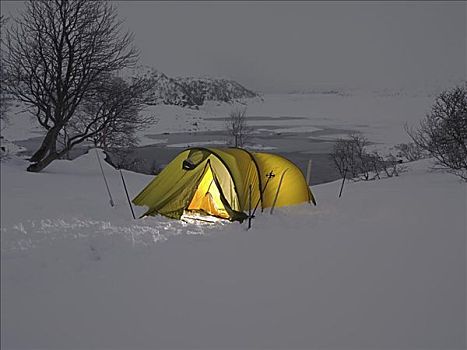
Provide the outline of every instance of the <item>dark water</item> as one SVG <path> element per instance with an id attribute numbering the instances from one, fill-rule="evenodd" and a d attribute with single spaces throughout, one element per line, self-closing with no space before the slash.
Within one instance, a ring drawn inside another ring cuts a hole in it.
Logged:
<path id="1" fill-rule="evenodd" d="M 259 145 L 274 149 L 256 150 L 253 146 L 250 150 L 255 151 L 277 153 L 294 162 L 305 174 L 309 158 L 312 160 L 311 184 L 313 185 L 336 180 L 340 177 L 329 156 L 335 142 L 322 140 L 317 137 L 352 133 L 352 130 L 329 128 L 311 132 L 295 133 L 275 133 L 275 129 L 284 128 L 284 126 L 271 126 L 263 125 L 255 130 L 247 139 L 247 145 Z M 186 133 L 168 133 L 146 136 L 155 140 L 167 140 L 167 143 L 158 143 L 151 145 L 138 147 L 128 152 L 127 163 L 133 163 L 122 167 L 131 170 L 148 174 L 160 171 L 180 152 L 184 150 L 184 147 L 166 147 L 172 144 L 188 144 L 193 143 L 200 147 L 223 147 L 223 145 L 209 144 L 213 141 L 229 142 L 229 137 L 225 131 L 210 131 L 206 132 Z M 41 138 L 33 138 L 16 142 L 27 149 L 23 154 L 29 156 L 38 148 Z M 81 145 L 73 149 L 70 153 L 71 159 L 86 153 L 90 146 Z M 115 163 L 116 157 L 111 154 L 109 160 Z M 256 117 L 265 119 L 268 117 Z"/>
<path id="2" fill-rule="evenodd" d="M 248 138 L 248 144 L 259 144 L 265 147 L 275 147 L 274 149 L 258 150 L 251 148 L 252 151 L 276 153 L 284 156 L 295 163 L 305 174 L 309 158 L 312 160 L 311 184 L 316 184 L 333 181 L 340 177 L 329 157 L 330 153 L 335 142 L 309 138 L 310 133 L 304 133 L 302 134 L 291 134 L 271 135 L 259 134 Z M 161 144 L 138 147 L 132 156 L 141 158 L 150 161 L 153 168 L 160 169 L 172 159 L 180 152 L 184 150 L 184 148 L 167 147 Z M 221 147 L 223 146 L 209 144 L 210 141 L 217 140 L 228 140 L 227 134 L 220 132 L 200 132 L 191 134 L 183 133 L 179 133 L 160 135 L 157 138 L 168 140 L 167 144 L 189 143 L 196 142 L 196 146 L 204 147 Z M 328 135 L 335 133 L 342 133 L 342 130 L 329 130 Z M 205 145 L 201 144 L 206 141 Z"/>
<path id="3" fill-rule="evenodd" d="M 252 128 L 252 133 L 247 137 L 246 147 L 252 151 L 277 153 L 284 156 L 294 162 L 305 174 L 309 158 L 312 162 L 311 185 L 333 181 L 340 177 L 329 156 L 335 142 L 319 139 L 323 137 L 341 134 L 350 134 L 355 132 L 354 130 L 330 128 L 324 128 L 316 131 L 299 133 L 276 132 L 275 130 L 284 129 L 285 125 L 281 126 L 273 125 L 263 125 Z M 229 142 L 230 138 L 225 131 L 207 131 L 209 132 L 186 133 L 168 133 L 157 135 L 145 135 L 156 140 L 167 140 L 166 144 L 158 144 L 140 147 L 132 155 L 152 162 L 152 168 L 160 169 L 185 148 L 166 147 L 166 145 L 195 143 L 195 146 L 206 147 L 222 147 L 222 145 L 209 144 L 213 141 L 220 141 Z M 263 120 L 294 119 L 300 119 L 300 117 L 293 117 L 275 118 L 259 116 L 254 118 Z M 259 145 L 267 149 L 255 149 L 254 145 Z"/>

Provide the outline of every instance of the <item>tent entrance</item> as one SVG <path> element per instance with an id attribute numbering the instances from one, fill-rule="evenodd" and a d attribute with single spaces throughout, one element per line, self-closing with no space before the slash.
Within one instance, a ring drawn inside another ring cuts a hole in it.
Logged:
<path id="1" fill-rule="evenodd" d="M 214 178 L 211 166 L 208 165 L 205 173 L 199 183 L 196 191 L 187 209 L 189 211 L 200 211 L 215 216 L 226 219 L 230 219 L 229 213 L 221 199 L 221 193 Z"/>

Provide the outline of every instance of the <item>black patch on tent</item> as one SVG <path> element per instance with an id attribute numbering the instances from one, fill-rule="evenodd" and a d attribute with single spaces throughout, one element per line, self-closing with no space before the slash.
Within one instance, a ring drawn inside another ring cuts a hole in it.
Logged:
<path id="1" fill-rule="evenodd" d="M 196 164 L 194 164 L 190 159 L 186 159 L 183 161 L 182 168 L 185 170 L 192 170 L 196 168 Z"/>
<path id="2" fill-rule="evenodd" d="M 187 158 L 182 162 L 182 169 L 189 171 L 194 169 L 200 164 L 207 158 L 209 157 L 210 153 L 205 150 L 199 149 L 191 149 L 189 153 Z"/>

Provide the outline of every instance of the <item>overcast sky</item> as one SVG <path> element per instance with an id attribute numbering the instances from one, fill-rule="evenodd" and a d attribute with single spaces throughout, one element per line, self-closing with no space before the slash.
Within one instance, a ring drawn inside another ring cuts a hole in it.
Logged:
<path id="1" fill-rule="evenodd" d="M 233 78 L 248 87 L 262 92 L 300 90 L 322 86 L 367 87 L 422 87 L 435 84 L 445 85 L 454 80 L 465 79 L 466 71 L 466 40 L 467 36 L 466 17 L 466 2 L 327 2 L 186 2 L 120 1 L 114 3 L 118 6 L 120 16 L 126 20 L 125 26 L 135 34 L 135 43 L 141 52 L 141 63 L 153 66 L 169 75 L 210 76 Z M 8 15 L 21 5 L 16 3 L 1 1 L 2 13 Z"/>

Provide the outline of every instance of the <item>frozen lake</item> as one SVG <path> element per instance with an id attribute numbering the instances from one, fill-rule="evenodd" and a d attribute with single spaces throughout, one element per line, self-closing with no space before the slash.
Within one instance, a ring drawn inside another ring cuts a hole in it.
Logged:
<path id="1" fill-rule="evenodd" d="M 309 158 L 312 160 L 312 169 L 311 184 L 316 184 L 333 181 L 340 177 L 329 157 L 334 143 L 333 137 L 349 134 L 356 131 L 346 129 L 326 128 L 315 128 L 307 127 L 301 132 L 297 132 L 295 127 L 291 132 L 279 125 L 269 125 L 267 123 L 252 127 L 245 146 L 252 151 L 277 153 L 286 157 L 299 166 L 305 174 Z M 138 147 L 130 153 L 129 158 L 134 160 L 139 159 L 143 161 L 139 169 L 143 172 L 150 172 L 151 168 L 161 169 L 168 163 L 180 152 L 188 147 L 228 147 L 230 138 L 226 131 L 219 130 L 215 131 L 186 132 L 168 133 L 144 135 L 155 143 Z M 25 155 L 31 155 L 39 145 L 41 137 L 15 142 L 19 145 L 26 148 Z M 303 118 L 295 117 L 286 117 L 276 118 L 264 117 L 248 117 L 248 121 L 255 120 L 260 120 L 264 122 L 270 120 L 281 121 L 285 126 L 289 119 L 299 120 Z M 81 146 L 72 150 L 69 157 L 74 158 L 86 152 L 89 146 Z"/>
<path id="2" fill-rule="evenodd" d="M 334 144 L 333 136 L 349 134 L 356 131 L 343 129 L 326 128 L 314 131 L 296 132 L 283 132 L 274 130 L 283 130 L 283 127 L 270 125 L 253 128 L 247 140 L 246 148 L 252 151 L 277 153 L 286 157 L 299 166 L 305 174 L 309 158 L 312 160 L 312 170 L 311 183 L 316 184 L 333 181 L 340 177 L 329 157 L 331 151 Z M 152 162 L 156 162 L 156 166 L 162 166 L 167 163 L 186 147 L 228 147 L 230 138 L 226 131 L 208 131 L 204 132 L 180 133 L 167 133 L 156 135 L 145 135 L 155 140 L 156 144 L 140 147 L 135 151 L 134 156 L 143 158 Z"/>
<path id="3" fill-rule="evenodd" d="M 311 182 L 314 185 L 335 180 L 340 177 L 329 158 L 335 140 L 355 132 L 360 132 L 375 144 L 388 146 L 410 141 L 404 129 L 404 124 L 415 125 L 424 115 L 431 103 L 431 98 L 428 94 L 414 95 L 380 95 L 373 93 L 358 93 L 351 95 L 325 95 L 321 94 L 287 95 L 265 95 L 262 100 L 249 100 L 244 106 L 247 110 L 247 125 L 251 130 L 245 147 L 253 151 L 262 151 L 280 154 L 295 162 L 305 173 L 309 158 L 313 161 Z M 142 143 L 130 155 L 131 160 L 138 160 L 138 171 L 149 174 L 153 169 L 160 170 L 181 151 L 188 147 L 228 147 L 231 140 L 226 131 L 226 118 L 235 105 L 210 102 L 197 110 L 168 105 L 147 106 L 144 111 L 145 115 L 154 117 L 154 123 L 149 123 L 145 129 L 137 132 Z M 18 144 L 26 148 L 25 154 L 30 154 L 37 149 L 41 138 L 37 137 L 39 130 L 25 132 L 32 124 L 26 117 L 21 121 L 16 119 L 17 127 L 7 131 L 13 135 L 22 135 L 23 142 L 11 137 Z M 83 145 L 71 152 L 72 158 L 84 153 L 89 146 Z"/>

